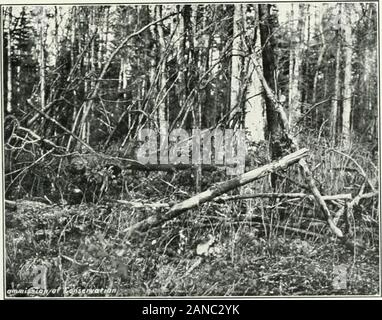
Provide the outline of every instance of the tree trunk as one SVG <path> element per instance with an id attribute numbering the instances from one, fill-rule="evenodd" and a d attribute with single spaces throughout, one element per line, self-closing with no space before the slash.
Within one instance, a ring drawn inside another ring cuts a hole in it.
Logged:
<path id="1" fill-rule="evenodd" d="M 197 64 L 198 68 L 198 72 L 195 76 L 194 82 L 200 87 L 197 88 L 197 92 L 195 101 L 194 120 L 194 126 L 196 130 L 201 130 L 202 122 L 202 105 L 204 102 L 203 96 L 205 95 L 205 90 L 201 88 L 199 80 L 206 70 L 205 59 L 209 60 L 208 59 L 208 54 L 206 55 L 206 50 L 208 53 L 208 47 L 206 47 L 207 43 L 205 44 L 204 33 L 197 35 L 198 30 L 197 29 L 198 24 L 197 19 L 199 5 L 193 5 L 192 8 L 192 21 L 191 19 L 192 26 L 194 26 L 192 34 L 193 38 L 193 45 L 195 54 L 194 56 L 194 60 Z M 198 194 L 201 190 L 202 164 L 201 143 L 199 134 L 194 134 L 194 141 L 193 158 L 196 163 L 195 174 L 195 189 Z M 205 18 L 205 14 L 203 17 L 203 22 L 200 29 L 204 29 L 206 27 Z"/>
<path id="2" fill-rule="evenodd" d="M 186 85 L 185 80 L 185 73 L 186 69 L 185 62 L 185 58 L 184 56 L 185 52 L 184 48 L 185 42 L 185 29 L 183 13 L 183 5 L 177 5 L 177 13 L 178 13 L 176 21 L 177 22 L 176 31 L 176 35 L 175 40 L 177 44 L 176 48 L 177 52 L 177 61 L 179 76 L 178 83 L 176 87 L 179 106 L 181 109 L 185 101 L 185 89 Z"/>
<path id="3" fill-rule="evenodd" d="M 254 5 L 255 17 L 256 21 L 254 31 L 253 29 L 254 37 L 254 46 L 253 51 L 254 59 L 249 59 L 249 71 L 251 75 L 250 82 L 246 95 L 245 110 L 245 126 L 249 133 L 251 142 L 259 142 L 265 140 L 265 102 L 263 98 L 263 89 L 252 61 L 256 58 L 262 69 L 263 63 L 260 31 L 259 14 L 259 5 Z M 262 74 L 263 70 L 261 70 Z"/>
<path id="4" fill-rule="evenodd" d="M 157 119 L 160 132 L 159 150 L 160 154 L 160 163 L 164 164 L 168 163 L 168 124 L 166 119 L 167 107 L 166 86 L 167 82 L 166 57 L 166 46 L 164 38 L 164 33 L 163 28 L 161 23 L 156 24 L 157 31 L 160 50 L 160 70 L 159 95 L 157 110 Z M 162 12 L 162 6 L 158 5 L 155 8 L 156 19 L 159 19 L 163 17 Z"/>
<path id="5" fill-rule="evenodd" d="M 100 25 L 101 34 L 99 38 L 98 48 L 97 57 L 97 66 L 99 70 L 101 69 L 102 65 L 103 55 L 105 43 L 106 29 L 107 17 L 107 13 L 105 8 L 104 7 L 100 7 L 98 11 L 98 25 Z"/>
<path id="6" fill-rule="evenodd" d="M 272 5 L 268 4 L 260 4 L 260 17 L 261 45 L 263 49 L 263 75 L 270 87 L 276 94 L 278 97 L 282 94 L 277 89 L 277 78 L 274 49 L 275 45 L 275 40 L 272 36 L 274 31 L 275 25 L 274 19 L 271 17 L 270 12 Z M 267 132 L 270 142 L 270 157 L 273 161 L 281 156 L 281 150 L 279 146 L 282 134 L 281 133 L 281 129 L 279 123 L 279 117 L 270 99 L 265 95 L 266 112 Z M 277 188 L 278 182 L 277 184 L 278 176 L 272 172 L 271 177 L 271 186 L 275 191 Z"/>
<path id="7" fill-rule="evenodd" d="M 242 4 L 234 4 L 233 29 L 233 42 L 232 47 L 231 70 L 231 86 L 230 103 L 231 119 L 233 119 L 232 127 L 234 127 L 236 123 L 241 123 L 242 116 L 240 108 L 239 103 L 240 88 L 242 84 L 241 78 L 242 58 L 242 44 L 241 39 L 243 31 L 243 11 Z"/>
<path id="8" fill-rule="evenodd" d="M 340 96 L 340 78 L 341 46 L 341 42 L 340 38 L 341 30 L 341 4 L 337 4 L 338 16 L 338 21 L 337 40 L 336 42 L 337 46 L 336 50 L 335 71 L 334 88 L 334 92 L 333 97 L 331 103 L 331 117 L 330 122 L 331 138 L 334 144 L 336 140 L 337 126 L 338 103 Z"/>
<path id="9" fill-rule="evenodd" d="M 305 4 L 300 3 L 298 6 L 298 12 L 296 15 L 295 8 L 295 4 L 292 5 L 292 21 L 297 20 L 297 25 L 296 29 L 293 22 L 293 27 L 291 31 L 292 41 L 291 45 L 292 45 L 291 51 L 290 62 L 290 72 L 289 110 L 289 125 L 292 132 L 296 133 L 298 132 L 297 123 L 301 116 L 301 90 L 300 85 L 302 82 L 302 66 L 304 47 L 304 40 L 305 18 Z"/>
<path id="10" fill-rule="evenodd" d="M 45 71 L 46 67 L 45 46 L 47 33 L 47 23 L 46 21 L 47 17 L 47 13 L 45 5 L 42 9 L 42 15 L 40 19 L 40 101 L 41 109 L 44 109 L 46 104 L 45 98 L 46 94 L 46 80 Z"/>
<path id="11" fill-rule="evenodd" d="M 349 146 L 351 138 L 351 126 L 352 92 L 352 56 L 353 52 L 352 41 L 352 35 L 351 12 L 344 10 L 343 14 L 344 20 L 343 18 L 344 23 L 343 26 L 344 32 L 345 50 L 344 54 L 345 58 L 344 75 L 344 92 L 343 99 L 342 122 L 342 131 L 343 141 L 344 145 Z"/>
<path id="12" fill-rule="evenodd" d="M 12 111 L 12 38 L 11 34 L 12 18 L 12 9 L 11 5 L 8 9 L 7 30 L 8 31 L 7 36 L 7 107 L 6 105 L 7 112 L 11 113 Z"/>
<path id="13" fill-rule="evenodd" d="M 77 11 L 76 13 L 77 8 L 78 7 L 74 6 L 72 8 L 71 21 L 72 19 L 71 28 L 72 28 L 71 33 L 71 48 L 70 52 L 71 62 L 71 68 L 73 68 L 75 64 L 75 47 L 76 36 L 77 16 L 76 18 Z"/>
<path id="14" fill-rule="evenodd" d="M 326 5 L 325 3 L 321 5 L 323 6 L 318 6 L 316 9 L 317 15 L 316 19 L 316 23 L 318 26 L 318 31 L 321 36 L 321 45 L 319 51 L 319 55 L 317 61 L 316 68 L 314 74 L 312 100 L 311 99 L 313 106 L 317 101 L 317 89 L 319 77 L 320 74 L 323 61 L 327 46 L 325 39 L 323 27 L 323 15 L 326 10 Z M 319 108 L 315 108 L 315 119 L 316 125 L 321 122 L 320 119 L 320 112 Z"/>

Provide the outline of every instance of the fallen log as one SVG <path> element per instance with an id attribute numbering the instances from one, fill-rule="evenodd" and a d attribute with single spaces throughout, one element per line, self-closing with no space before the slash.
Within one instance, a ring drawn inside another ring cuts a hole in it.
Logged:
<path id="1" fill-rule="evenodd" d="M 289 166 L 297 162 L 304 157 L 308 155 L 308 149 L 304 148 L 299 150 L 284 157 L 283 158 L 245 173 L 239 176 L 211 187 L 207 190 L 173 206 L 170 210 L 163 214 L 157 214 L 149 217 L 125 229 L 124 231 L 130 233 L 130 234 L 135 231 L 145 231 L 152 227 L 157 226 L 178 216 L 188 210 L 196 207 L 221 195 L 229 191 L 254 181 L 278 170 L 287 168 Z"/>

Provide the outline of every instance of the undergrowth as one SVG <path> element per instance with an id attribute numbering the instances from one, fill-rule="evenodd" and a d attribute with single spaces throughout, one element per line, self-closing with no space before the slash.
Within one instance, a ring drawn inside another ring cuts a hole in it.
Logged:
<path id="1" fill-rule="evenodd" d="M 70 290 L 108 288 L 111 296 L 249 296 L 320 295 L 373 295 L 379 293 L 379 216 L 377 196 L 361 200 L 347 219 L 340 217 L 339 227 L 347 230 L 362 246 L 351 252 L 334 238 L 314 201 L 308 197 L 289 199 L 277 199 L 258 198 L 219 203 L 211 201 L 145 233 L 129 233 L 128 228 L 138 221 L 167 210 L 119 203 L 115 200 L 146 203 L 158 202 L 172 204 L 188 198 L 195 192 L 190 171 L 145 174 L 120 172 L 116 173 L 100 168 L 101 173 L 96 170 L 86 172 L 76 180 L 71 178 L 72 188 L 83 188 L 94 183 L 89 202 L 84 189 L 78 204 L 72 204 L 62 196 L 54 203 L 46 204 L 28 200 L 26 196 L 17 201 L 17 211 L 6 210 L 6 258 L 8 295 L 25 295 L 14 290 L 31 288 L 36 274 L 36 266 L 43 266 L 47 272 L 46 288 L 54 288 L 58 291 L 42 294 L 50 296 L 104 296 L 104 293 Z M 363 145 L 353 145 L 350 150 L 332 150 L 330 144 L 322 139 L 310 144 L 314 146 L 307 160 L 322 195 L 350 194 L 355 198 L 364 184 L 366 193 L 372 189 L 360 170 L 364 170 L 369 182 L 378 191 L 378 174 L 374 158 Z M 268 177 L 242 187 L 239 194 L 266 192 L 308 193 L 303 178 L 296 165 L 282 172 L 278 172 L 276 189 L 272 188 Z M 202 189 L 228 178 L 222 172 L 203 174 Z M 337 212 L 346 202 L 326 202 L 332 214 Z M 63 196 L 68 191 L 59 190 Z"/>

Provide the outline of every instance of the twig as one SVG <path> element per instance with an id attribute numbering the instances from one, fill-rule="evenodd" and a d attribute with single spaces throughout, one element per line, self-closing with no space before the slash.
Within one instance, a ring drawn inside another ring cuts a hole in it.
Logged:
<path id="1" fill-rule="evenodd" d="M 34 106 L 31 100 L 32 99 L 27 99 L 28 104 L 36 111 L 42 115 L 45 118 L 53 123 L 61 129 L 71 136 L 80 143 L 93 153 L 95 153 L 95 150 L 90 146 L 78 137 L 77 136 L 62 125 L 56 120 L 47 114 L 43 111 Z"/>
<path id="2" fill-rule="evenodd" d="M 358 163 L 355 159 L 348 155 L 340 151 L 339 151 L 332 148 L 327 150 L 329 151 L 327 152 L 334 152 L 341 155 L 354 163 L 358 169 L 358 171 L 364 178 L 368 183 L 370 186 L 373 192 L 376 192 L 376 189 L 368 178 L 365 171 L 364 170 Z"/>

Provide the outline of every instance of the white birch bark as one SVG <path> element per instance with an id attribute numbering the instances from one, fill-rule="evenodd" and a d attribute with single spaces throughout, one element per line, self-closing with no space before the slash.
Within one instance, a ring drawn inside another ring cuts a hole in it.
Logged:
<path id="1" fill-rule="evenodd" d="M 353 52 L 352 41 L 352 33 L 351 14 L 350 10 L 345 11 L 345 9 L 351 7 L 345 6 L 343 16 L 344 17 L 343 21 L 344 37 L 345 43 L 344 56 L 345 60 L 344 73 L 344 93 L 343 100 L 342 123 L 342 131 L 343 141 L 345 145 L 349 145 L 351 137 L 351 120 L 352 98 L 352 56 Z"/>

